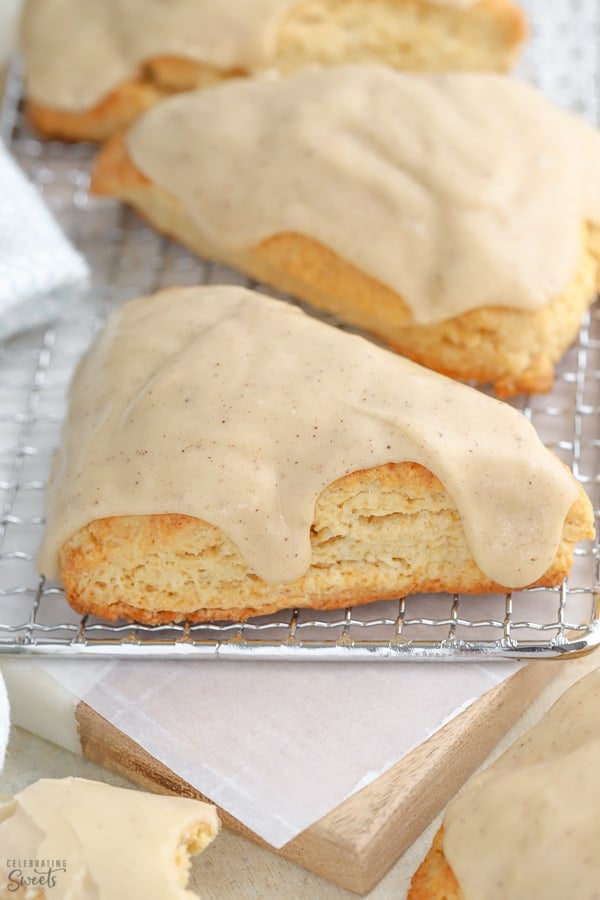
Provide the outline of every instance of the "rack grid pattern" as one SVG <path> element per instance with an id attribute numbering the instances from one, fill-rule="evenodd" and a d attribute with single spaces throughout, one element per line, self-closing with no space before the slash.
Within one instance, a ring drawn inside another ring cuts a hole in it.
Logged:
<path id="1" fill-rule="evenodd" d="M 239 273 L 200 259 L 158 235 L 115 201 L 91 197 L 88 188 L 93 147 L 40 142 L 28 129 L 19 110 L 17 75 L 10 79 L 1 122 L 4 135 L 23 168 L 42 193 L 69 236 L 89 260 L 93 282 L 81 302 L 50 327 L 28 332 L 0 346 L 0 653 L 75 656 L 131 656 L 328 660 L 450 660 L 573 656 L 600 643 L 600 545 L 589 543 L 579 547 L 571 577 L 559 588 L 515 592 L 504 596 L 480 597 L 441 595 L 414 596 L 337 611 L 290 610 L 245 622 L 148 626 L 108 622 L 75 614 L 66 603 L 61 585 L 39 577 L 34 564 L 43 526 L 43 494 L 65 409 L 66 392 L 74 367 L 110 311 L 129 298 L 175 284 L 248 283 Z M 564 356 L 551 395 L 518 399 L 517 406 L 532 421 L 545 443 L 570 466 L 591 497 L 598 522 L 600 501 L 600 307 L 596 303 L 584 321 L 577 344 Z M 589 35 L 600 35 L 600 9 L 595 2 L 564 2 L 560 12 L 543 10 L 541 0 L 530 0 L 534 39 L 522 71 L 558 101 L 596 122 L 599 108 L 600 55 Z M 331 317 L 321 317 L 342 328 Z"/>

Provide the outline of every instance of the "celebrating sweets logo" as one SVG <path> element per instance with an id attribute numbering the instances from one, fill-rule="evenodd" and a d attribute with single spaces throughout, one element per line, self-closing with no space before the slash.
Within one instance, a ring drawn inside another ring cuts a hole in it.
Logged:
<path id="1" fill-rule="evenodd" d="M 66 860 L 44 859 L 9 859 L 5 860 L 5 868 L 8 874 L 6 889 L 9 893 L 16 894 L 21 891 L 33 888 L 48 891 L 55 887 L 60 874 L 66 872 L 67 868 Z"/>

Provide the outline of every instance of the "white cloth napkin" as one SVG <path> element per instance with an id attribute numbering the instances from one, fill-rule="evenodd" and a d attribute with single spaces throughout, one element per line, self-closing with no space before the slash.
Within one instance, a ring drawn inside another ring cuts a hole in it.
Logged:
<path id="1" fill-rule="evenodd" d="M 29 182 L 0 142 L 0 341 L 18 332 L 46 323 L 57 317 L 78 294 L 88 281 L 88 267 L 82 256 L 74 250 L 63 234 L 35 188 Z"/>
<path id="2" fill-rule="evenodd" d="M 0 672 L 0 771 L 2 770 L 7 747 L 10 727 L 9 704 L 7 693 L 2 675 Z"/>

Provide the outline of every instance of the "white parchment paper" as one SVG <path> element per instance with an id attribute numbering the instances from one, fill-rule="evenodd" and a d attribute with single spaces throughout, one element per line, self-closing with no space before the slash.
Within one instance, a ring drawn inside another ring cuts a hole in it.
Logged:
<path id="1" fill-rule="evenodd" d="M 480 695 L 514 673 L 519 663 L 474 664 L 295 664 L 287 662 L 141 661 L 87 661 L 35 661 L 65 688 L 82 699 L 184 779 L 275 847 L 282 846 L 353 793 L 373 780 Z"/>

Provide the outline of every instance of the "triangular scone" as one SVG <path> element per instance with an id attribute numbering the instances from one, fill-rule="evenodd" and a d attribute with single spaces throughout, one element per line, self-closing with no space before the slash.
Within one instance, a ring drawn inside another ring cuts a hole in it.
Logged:
<path id="1" fill-rule="evenodd" d="M 44 575 L 62 578 L 68 600 L 78 611 L 155 623 L 176 619 L 235 618 L 290 607 L 334 608 L 422 591 L 491 592 L 508 587 L 558 584 L 570 570 L 575 542 L 593 535 L 592 505 L 569 471 L 542 444 L 531 425 L 513 408 L 308 316 L 295 307 L 235 286 L 173 289 L 128 303 L 113 315 L 78 368 L 71 387 L 69 411 L 47 493 L 47 531 L 37 562 Z"/>
<path id="2" fill-rule="evenodd" d="M 414 75 L 375 66 L 343 66 L 279 77 L 245 80 L 169 99 L 143 115 L 126 135 L 109 142 L 101 152 L 92 178 L 92 190 L 125 199 L 157 227 L 205 257 L 214 257 L 371 333 L 402 354 L 455 378 L 493 383 L 499 396 L 550 390 L 555 364 L 576 336 L 583 313 L 597 294 L 600 246 L 600 135 L 580 120 L 552 105 L 540 92 L 518 81 L 488 74 Z"/>
<path id="3" fill-rule="evenodd" d="M 194 900 L 198 895 L 186 890 L 191 856 L 200 853 L 218 834 L 220 823 L 215 806 L 198 800 L 176 796 L 167 796 L 116 787 L 96 781 L 69 777 L 62 779 L 40 779 L 16 794 L 5 814 L 0 813 L 0 897 L 23 896 L 25 892 L 15 893 L 21 883 L 40 890 L 34 897 L 102 898 L 108 900 L 142 897 L 146 900 Z M 36 860 L 36 868 L 28 867 L 28 860 Z"/>
<path id="4" fill-rule="evenodd" d="M 27 112 L 32 123 L 46 136 L 72 140 L 105 140 L 164 96 L 272 68 L 287 72 L 312 64 L 383 62 L 406 70 L 505 70 L 511 65 L 526 35 L 525 21 L 521 10 L 510 0 L 171 0 L 167 3 L 138 0 L 29 0 L 25 10 L 21 41 L 26 73 Z"/>
<path id="5" fill-rule="evenodd" d="M 565 692 L 541 720 L 489 766 L 473 776 L 448 805 L 442 826 L 435 835 L 431 848 L 412 879 L 407 900 L 462 900 L 481 897 L 487 900 L 528 900 L 537 896 L 546 900 L 562 900 L 567 896 L 592 898 L 596 895 L 600 872 L 597 849 L 600 824 L 600 778 L 597 765 L 600 742 L 600 669 L 595 669 Z M 565 803 L 565 798 L 577 798 L 577 803 Z"/>

